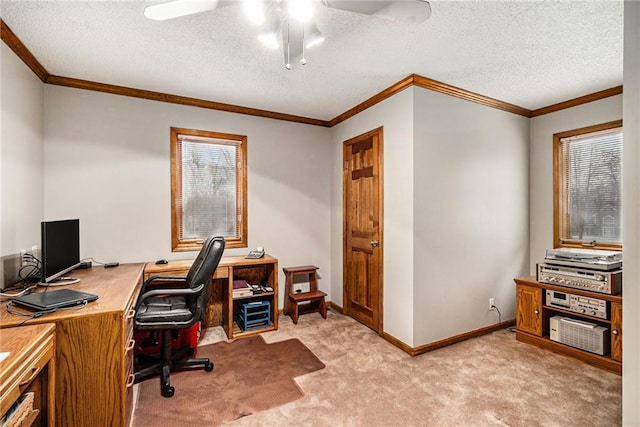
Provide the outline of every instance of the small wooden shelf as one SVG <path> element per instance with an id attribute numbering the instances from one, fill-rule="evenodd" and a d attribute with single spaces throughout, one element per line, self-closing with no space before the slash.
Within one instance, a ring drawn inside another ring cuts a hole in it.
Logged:
<path id="1" fill-rule="evenodd" d="M 318 267 L 310 265 L 309 266 L 287 267 L 283 268 L 285 275 L 285 301 L 283 313 L 291 316 L 294 324 L 297 324 L 299 315 L 311 312 L 319 312 L 325 320 L 327 316 L 326 302 L 325 301 L 326 293 L 318 290 L 317 279 L 317 273 Z M 304 275 L 308 276 L 309 284 L 309 291 L 297 293 L 293 291 L 293 285 L 295 276 Z"/>

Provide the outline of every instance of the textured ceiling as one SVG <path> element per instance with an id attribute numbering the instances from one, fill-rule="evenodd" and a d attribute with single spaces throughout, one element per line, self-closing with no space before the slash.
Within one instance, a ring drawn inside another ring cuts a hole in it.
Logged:
<path id="1" fill-rule="evenodd" d="M 414 73 L 528 109 L 535 109 L 622 84 L 623 30 L 623 1 L 431 1 L 432 17 L 422 24 L 413 26 L 340 10 L 317 7 L 317 25 L 326 37 L 326 42 L 307 52 L 307 65 L 303 67 L 295 63 L 292 71 L 285 70 L 281 52 L 265 49 L 256 39 L 258 30 L 245 19 L 240 4 L 163 22 L 146 19 L 142 10 L 156 1 L 1 1 L 1 17 L 50 74 L 178 95 L 325 120 L 330 120 L 407 76 Z"/>

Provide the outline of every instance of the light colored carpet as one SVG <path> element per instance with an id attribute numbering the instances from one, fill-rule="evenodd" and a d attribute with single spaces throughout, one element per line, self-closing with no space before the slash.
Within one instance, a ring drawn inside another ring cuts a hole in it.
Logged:
<path id="1" fill-rule="evenodd" d="M 316 313 L 301 316 L 297 326 L 288 317 L 280 316 L 280 330 L 261 334 L 268 343 L 297 337 L 326 365 L 325 369 L 296 378 L 305 396 L 293 402 L 245 417 L 229 424 L 235 426 L 523 426 L 621 426 L 621 377 L 569 358 L 555 354 L 515 340 L 515 335 L 507 329 L 414 357 L 408 355 L 352 319 L 330 311 L 326 320 Z M 218 328 L 207 330 L 201 341 L 202 345 L 225 339 L 224 333 Z"/>

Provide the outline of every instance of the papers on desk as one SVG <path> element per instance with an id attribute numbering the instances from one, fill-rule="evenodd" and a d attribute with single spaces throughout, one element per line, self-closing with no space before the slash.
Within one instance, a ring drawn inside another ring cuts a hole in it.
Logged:
<path id="1" fill-rule="evenodd" d="M 5 359 L 10 355 L 10 352 L 0 352 L 0 362 L 1 362 Z"/>
<path id="2" fill-rule="evenodd" d="M 234 299 L 237 298 L 249 296 L 253 296 L 253 290 L 250 284 L 249 284 L 244 280 L 233 280 L 233 289 L 232 294 Z"/>

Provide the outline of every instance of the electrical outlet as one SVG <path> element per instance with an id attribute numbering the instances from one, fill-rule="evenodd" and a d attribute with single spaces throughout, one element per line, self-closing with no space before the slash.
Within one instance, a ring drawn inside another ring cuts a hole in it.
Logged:
<path id="1" fill-rule="evenodd" d="M 21 250 L 20 253 L 20 266 L 23 267 L 29 265 L 34 265 L 35 263 L 33 259 L 34 253 L 33 247 L 31 251 L 27 250 Z"/>
<path id="2" fill-rule="evenodd" d="M 494 298 L 489 298 L 489 309 L 490 311 L 494 310 L 495 305 L 495 301 Z"/>

